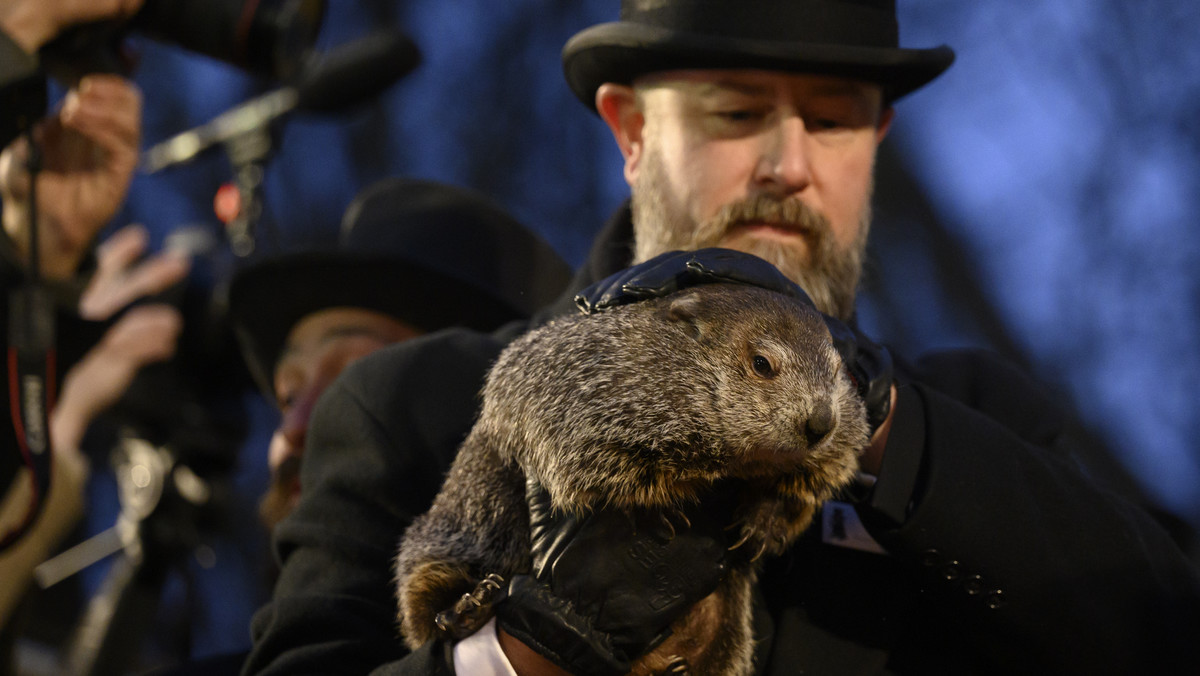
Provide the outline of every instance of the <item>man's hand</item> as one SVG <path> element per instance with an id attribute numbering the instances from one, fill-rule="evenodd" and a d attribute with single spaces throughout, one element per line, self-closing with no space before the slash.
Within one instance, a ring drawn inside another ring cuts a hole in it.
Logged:
<path id="1" fill-rule="evenodd" d="M 80 299 L 79 311 L 84 320 L 105 321 L 138 299 L 160 294 L 184 279 L 190 269 L 190 259 L 179 251 L 168 250 L 142 260 L 150 239 L 144 227 L 136 224 L 127 226 L 116 232 L 97 248 L 97 268 Z"/>
<path id="2" fill-rule="evenodd" d="M 112 405 L 125 393 L 137 372 L 145 366 L 171 358 L 175 354 L 177 340 L 182 328 L 182 317 L 178 310 L 167 304 L 158 303 L 138 306 L 128 310 L 105 334 L 101 340 L 67 373 L 58 404 L 51 416 L 52 436 L 55 447 L 72 447 L 78 444 L 87 428 L 95 417 Z M 80 299 L 80 312 L 85 318 L 98 321 L 108 319 L 137 299 L 161 293 L 185 277 L 189 269 L 189 261 L 170 251 L 138 262 L 147 245 L 147 235 L 141 226 L 126 226 L 98 248 L 98 270 Z"/>
<path id="3" fill-rule="evenodd" d="M 42 169 L 37 177 L 40 263 L 42 274 L 49 279 L 65 279 L 73 275 L 96 234 L 112 219 L 126 197 L 136 165 L 140 138 L 142 97 L 134 84 L 113 75 L 88 75 L 68 94 L 57 114 L 43 122 L 34 133 L 42 151 Z M 0 196 L 4 201 L 3 227 L 22 255 L 27 257 L 29 244 L 28 219 L 30 180 L 27 163 L 30 152 L 26 139 L 15 140 L 0 156 Z"/>
<path id="4" fill-rule="evenodd" d="M 143 0 L 0 0 L 0 28 L 28 53 L 32 54 L 66 28 L 72 25 L 105 19 L 118 19 L 130 17 L 141 7 Z"/>
<path id="5" fill-rule="evenodd" d="M 552 509 L 548 493 L 532 479 L 527 486 L 531 532 L 532 574 L 516 576 L 510 583 L 508 597 L 496 608 L 500 630 L 560 667 L 576 675 L 611 675 L 627 673 L 632 663 L 667 638 L 670 624 L 715 589 L 727 570 L 727 546 L 724 529 L 729 517 L 694 507 L 682 511 L 687 520 L 654 512 L 596 511 L 579 517 Z"/>

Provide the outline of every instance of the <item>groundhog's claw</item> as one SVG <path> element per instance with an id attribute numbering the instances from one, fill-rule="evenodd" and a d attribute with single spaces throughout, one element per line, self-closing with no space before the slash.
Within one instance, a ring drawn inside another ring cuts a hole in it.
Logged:
<path id="1" fill-rule="evenodd" d="M 758 550 L 752 558 L 751 556 L 750 562 L 753 563 L 759 560 L 767 550 L 767 544 L 765 540 L 764 541 L 760 541 Z"/>
<path id="2" fill-rule="evenodd" d="M 672 676 L 688 676 L 689 672 L 689 668 L 687 660 L 683 657 L 676 655 L 672 655 L 668 658 L 669 662 L 666 673 Z"/>
<path id="3" fill-rule="evenodd" d="M 749 540 L 751 536 L 750 531 L 743 531 L 741 538 L 734 544 L 732 546 L 728 547 L 728 551 L 733 551 L 741 547 L 746 544 Z"/>
<path id="4" fill-rule="evenodd" d="M 676 532 L 674 525 L 669 517 L 665 514 L 661 514 L 660 518 L 663 524 L 670 532 L 670 539 L 674 539 Z"/>

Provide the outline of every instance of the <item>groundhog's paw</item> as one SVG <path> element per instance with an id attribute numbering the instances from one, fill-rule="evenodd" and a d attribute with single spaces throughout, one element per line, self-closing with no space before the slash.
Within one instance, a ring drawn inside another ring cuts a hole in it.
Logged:
<path id="1" fill-rule="evenodd" d="M 744 506 L 732 527 L 736 532 L 737 539 L 730 549 L 734 551 L 741 550 L 749 560 L 756 561 L 764 555 L 777 555 L 784 552 L 810 524 L 815 510 L 815 505 L 807 502 L 785 501 L 755 501 Z"/>
<path id="2" fill-rule="evenodd" d="M 477 580 L 472 579 L 464 565 L 448 562 L 427 562 L 419 565 L 399 581 L 398 590 L 399 605 L 398 612 L 402 634 L 407 644 L 414 649 L 438 636 L 439 632 L 436 622 L 438 614 L 451 608 L 457 600 L 474 589 Z"/>

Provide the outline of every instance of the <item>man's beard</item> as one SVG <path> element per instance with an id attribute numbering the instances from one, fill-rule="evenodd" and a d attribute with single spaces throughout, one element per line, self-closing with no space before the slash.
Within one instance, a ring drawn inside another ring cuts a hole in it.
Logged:
<path id="1" fill-rule="evenodd" d="M 847 251 L 838 248 L 827 218 L 796 198 L 781 199 L 767 194 L 756 194 L 726 205 L 713 217 L 697 225 L 682 207 L 673 207 L 667 203 L 666 179 L 657 153 L 649 148 L 643 158 L 639 177 L 632 190 L 632 212 L 635 234 L 634 264 L 668 251 L 714 247 L 738 225 L 758 222 L 775 223 L 793 228 L 803 235 L 807 245 L 802 249 L 769 239 L 747 238 L 737 245 L 740 250 L 757 256 L 771 263 L 806 292 L 820 311 L 846 321 L 853 315 L 856 292 L 862 270 L 870 218 L 869 198 L 863 208 L 858 235 Z"/>

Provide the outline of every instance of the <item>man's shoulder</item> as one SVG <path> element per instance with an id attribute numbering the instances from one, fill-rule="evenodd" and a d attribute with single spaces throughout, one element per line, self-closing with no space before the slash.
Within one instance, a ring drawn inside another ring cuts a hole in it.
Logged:
<path id="1" fill-rule="evenodd" d="M 1059 391 L 1053 382 L 1040 378 L 1028 367 L 995 351 L 979 349 L 955 349 L 926 353 L 905 368 L 905 374 L 914 382 L 992 418 L 1028 440 L 1045 443 L 1069 430 L 1074 434 L 1082 434 L 1078 414 L 1065 392 Z M 940 418 L 954 417 L 955 408 L 929 407 L 932 402 L 927 398 L 927 414 L 938 415 L 933 411 L 944 411 Z"/>
<path id="2" fill-rule="evenodd" d="M 926 352 L 909 362 L 902 362 L 901 371 L 914 380 L 953 394 L 973 397 L 985 391 L 1016 389 L 1027 389 L 1034 392 L 1045 390 L 1047 386 L 1033 376 L 1028 367 L 1011 358 L 992 350 L 977 348 L 957 348 Z"/>
<path id="3" fill-rule="evenodd" d="M 488 369 L 512 337 L 507 332 L 485 333 L 459 328 L 451 328 L 385 347 L 352 363 L 338 378 L 339 388 L 354 393 L 359 399 L 387 401 L 419 394 L 430 395 L 441 392 L 453 392 L 466 389 L 473 395 L 480 385 Z"/>
<path id="4" fill-rule="evenodd" d="M 501 337 L 454 328 L 383 348 L 354 362 L 345 369 L 321 396 L 313 415 L 310 436 L 356 434 L 364 427 L 373 429 L 390 454 L 416 462 L 435 462 L 437 471 L 444 471 L 473 423 L 480 403 L 479 392 L 485 380 L 488 369 L 505 344 Z"/>

